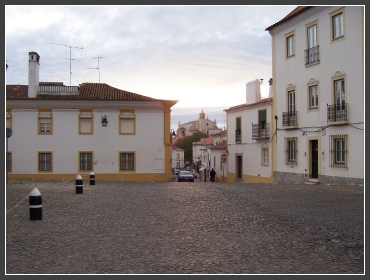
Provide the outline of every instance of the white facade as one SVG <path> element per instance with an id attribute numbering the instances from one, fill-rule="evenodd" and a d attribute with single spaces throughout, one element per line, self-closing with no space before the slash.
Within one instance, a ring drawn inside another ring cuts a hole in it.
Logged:
<path id="1" fill-rule="evenodd" d="M 228 176 L 227 174 L 228 181 L 264 182 L 272 182 L 272 155 L 271 140 L 274 132 L 271 130 L 272 114 L 272 98 L 267 98 L 255 103 L 238 105 L 225 110 L 227 117 L 227 136 L 228 142 L 227 149 L 228 153 L 227 162 Z"/>
<path id="2" fill-rule="evenodd" d="M 8 140 L 9 179 L 69 179 L 79 174 L 86 180 L 93 171 L 97 180 L 144 180 L 170 181 L 171 177 L 170 159 L 171 155 L 170 124 L 170 109 L 176 102 L 144 97 L 110 87 L 104 84 L 82 84 L 77 92 L 77 87 L 53 86 L 45 86 L 35 87 L 38 91 L 35 97 L 32 91 L 38 81 L 38 73 L 33 72 L 36 68 L 30 62 L 29 79 L 32 86 L 30 91 L 29 86 L 7 85 L 7 127 L 12 129 L 12 136 Z M 88 115 L 92 129 L 87 133 L 81 133 L 83 122 L 80 116 L 84 114 Z M 128 118 L 132 120 L 132 132 L 126 133 L 122 125 L 122 118 Z M 88 154 L 91 166 L 85 167 L 81 154 Z M 126 153 L 130 155 L 130 167 L 122 167 Z M 96 99 L 96 95 L 100 93 L 102 89 L 106 90 L 107 98 Z M 41 160 L 45 153 L 48 158 L 47 167 L 43 168 Z M 40 92 L 44 89 L 56 88 L 65 92 Z M 108 123 L 107 127 L 102 126 L 102 116 L 106 116 Z M 43 130 L 44 123 L 41 119 L 46 117 L 48 129 Z M 131 100 L 127 101 L 120 97 L 126 94 Z M 79 101 L 78 96 L 83 94 L 88 96 Z M 26 95 L 16 94 L 23 89 Z M 30 57 L 38 54 L 31 52 Z M 85 89 L 91 87 L 91 92 Z M 67 93 L 71 88 L 73 93 Z"/>
<path id="3" fill-rule="evenodd" d="M 274 107 L 273 115 L 277 116 L 277 140 L 272 142 L 274 146 L 274 182 L 293 182 L 316 181 L 324 183 L 363 183 L 364 173 L 364 6 L 320 6 L 297 10 L 296 15 L 267 28 L 272 37 L 273 69 L 273 85 Z M 333 39 L 334 30 L 340 35 Z M 340 107 L 336 105 L 336 100 L 340 101 Z"/>

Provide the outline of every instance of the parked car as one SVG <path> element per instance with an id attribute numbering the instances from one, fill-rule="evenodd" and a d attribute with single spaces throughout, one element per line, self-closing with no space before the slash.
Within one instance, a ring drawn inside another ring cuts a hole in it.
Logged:
<path id="1" fill-rule="evenodd" d="M 180 169 L 178 168 L 176 168 L 174 169 L 175 175 L 178 175 L 180 171 Z"/>
<path id="2" fill-rule="evenodd" d="M 192 166 L 188 165 L 185 167 L 186 171 L 191 171 L 191 167 Z"/>
<path id="3" fill-rule="evenodd" d="M 193 174 L 194 179 L 197 179 L 198 176 L 196 172 L 191 173 Z"/>
<path id="4" fill-rule="evenodd" d="M 186 181 L 189 182 L 194 182 L 194 178 L 192 173 L 189 171 L 180 171 L 179 175 L 178 176 L 178 182 Z"/>

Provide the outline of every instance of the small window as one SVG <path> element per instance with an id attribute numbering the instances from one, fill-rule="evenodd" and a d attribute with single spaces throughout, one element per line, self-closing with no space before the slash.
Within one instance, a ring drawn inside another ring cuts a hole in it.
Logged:
<path id="1" fill-rule="evenodd" d="M 93 116 L 92 112 L 80 112 L 79 117 L 79 134 L 93 134 Z"/>
<path id="2" fill-rule="evenodd" d="M 93 169 L 93 153 L 91 152 L 79 152 L 79 171 L 92 171 Z"/>
<path id="3" fill-rule="evenodd" d="M 268 166 L 269 164 L 269 155 L 268 157 L 269 150 L 268 146 L 262 146 L 261 151 L 261 165 Z"/>
<path id="4" fill-rule="evenodd" d="M 52 134 L 52 115 L 50 111 L 46 112 L 39 112 L 39 117 L 38 115 L 39 121 L 39 134 Z"/>
<path id="5" fill-rule="evenodd" d="M 52 153 L 50 152 L 39 152 L 39 171 L 52 171 Z"/>
<path id="6" fill-rule="evenodd" d="M 293 55 L 294 55 L 294 35 L 290 35 L 292 36 L 287 37 L 287 57 L 289 57 Z"/>
<path id="7" fill-rule="evenodd" d="M 331 20 L 330 18 L 331 36 L 331 40 L 334 41 L 343 39 L 345 35 L 345 32 L 344 27 L 345 29 L 344 20 L 344 8 L 341 8 L 335 11 L 330 14 Z"/>
<path id="8" fill-rule="evenodd" d="M 121 152 L 120 155 L 120 171 L 135 171 L 135 153 L 133 152 Z"/>
<path id="9" fill-rule="evenodd" d="M 12 118 L 11 113 L 12 112 L 8 111 L 6 113 L 6 127 L 8 128 L 12 128 Z"/>
<path id="10" fill-rule="evenodd" d="M 120 126 L 120 134 L 135 134 L 135 116 L 134 111 L 121 111 L 119 118 Z"/>
<path id="11" fill-rule="evenodd" d="M 293 31 L 286 34 L 285 35 L 285 44 L 286 44 L 285 48 L 286 58 L 290 58 L 295 56 L 295 31 Z"/>
<path id="12" fill-rule="evenodd" d="M 310 109 L 317 109 L 319 105 L 318 102 L 318 86 L 316 85 L 309 87 L 309 103 Z"/>

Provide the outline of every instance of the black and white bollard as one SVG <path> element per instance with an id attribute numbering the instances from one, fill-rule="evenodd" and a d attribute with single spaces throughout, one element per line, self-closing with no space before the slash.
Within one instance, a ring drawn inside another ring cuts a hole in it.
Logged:
<path id="1" fill-rule="evenodd" d="M 83 192 L 83 181 L 81 176 L 79 175 L 77 175 L 76 180 L 76 194 L 82 194 Z"/>
<path id="2" fill-rule="evenodd" d="M 29 197 L 29 204 L 30 216 L 30 220 L 42 220 L 42 199 L 41 194 L 37 188 L 35 188 L 30 192 Z"/>
<path id="3" fill-rule="evenodd" d="M 90 175 L 90 185 L 95 185 L 95 176 L 94 172 L 91 172 Z"/>

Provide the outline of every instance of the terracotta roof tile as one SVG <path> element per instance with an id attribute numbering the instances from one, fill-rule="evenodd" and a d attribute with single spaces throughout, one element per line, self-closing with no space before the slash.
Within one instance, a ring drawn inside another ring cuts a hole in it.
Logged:
<path id="1" fill-rule="evenodd" d="M 249 104 L 242 104 L 231 107 L 228 109 L 223 110 L 225 111 L 232 110 L 234 109 L 247 108 L 254 105 L 261 104 L 272 101 L 273 99 L 273 97 L 267 97 L 269 98 L 265 98 L 257 102 Z"/>
<path id="2" fill-rule="evenodd" d="M 314 6 L 298 6 L 291 12 L 281 20 L 270 26 L 265 29 L 265 31 L 267 31 L 281 24 L 282 23 L 287 21 L 303 12 L 313 7 Z"/>
<path id="3" fill-rule="evenodd" d="M 6 85 L 6 100 L 113 100 L 140 101 L 164 101 L 160 99 L 157 99 L 134 93 L 118 89 L 108 85 L 104 83 L 83 83 L 79 85 L 79 93 L 75 95 L 42 94 L 38 94 L 35 98 L 28 98 L 28 85 Z"/>
<path id="4" fill-rule="evenodd" d="M 222 141 L 222 142 L 211 147 L 209 148 L 212 149 L 226 149 L 227 147 L 227 141 L 223 140 L 225 141 Z"/>

